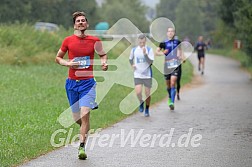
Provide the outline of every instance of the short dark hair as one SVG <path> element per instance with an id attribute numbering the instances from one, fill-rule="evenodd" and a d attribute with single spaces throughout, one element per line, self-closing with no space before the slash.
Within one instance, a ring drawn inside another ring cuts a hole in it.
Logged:
<path id="1" fill-rule="evenodd" d="M 73 19 L 73 24 L 75 24 L 75 21 L 78 16 L 84 16 L 87 22 L 89 21 L 87 20 L 85 12 L 76 11 L 76 13 L 75 11 L 72 15 Z"/>
<path id="2" fill-rule="evenodd" d="M 144 34 L 140 34 L 138 37 L 138 39 L 146 39 L 146 35 Z"/>

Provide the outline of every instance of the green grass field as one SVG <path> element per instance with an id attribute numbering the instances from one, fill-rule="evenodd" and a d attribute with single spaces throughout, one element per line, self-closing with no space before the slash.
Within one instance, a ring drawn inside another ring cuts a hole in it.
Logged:
<path id="1" fill-rule="evenodd" d="M 25 49 L 23 49 L 23 54 L 19 57 L 20 63 L 11 59 L 17 54 L 15 50 L 8 49 L 19 45 L 15 44 L 7 46 L 5 42 L 1 41 L 0 44 L 5 50 L 3 54 L 6 59 L 1 58 L 0 93 L 1 91 L 0 112 L 0 166 L 14 166 L 19 164 L 55 149 L 50 143 L 51 135 L 57 130 L 63 128 L 57 120 L 60 114 L 69 107 L 64 88 L 65 82 L 67 75 L 67 68 L 58 65 L 53 63 L 54 57 L 60 44 L 57 42 L 55 48 L 43 51 L 39 51 L 39 55 L 46 55 L 47 63 L 42 63 L 45 58 L 41 58 L 36 55 L 27 55 Z M 105 98 L 99 105 L 99 109 L 91 112 L 91 129 L 104 128 L 109 126 L 129 116 L 121 113 L 118 106 L 121 100 L 133 89 L 118 85 L 114 85 Z M 154 68 L 153 74 L 159 85 L 158 89 L 152 96 L 152 104 L 161 100 L 167 96 L 163 75 Z M 192 67 L 187 61 L 183 66 L 182 84 L 190 82 L 192 75 Z M 119 44 L 119 46 L 108 55 L 115 58 L 119 51 L 124 49 L 123 44 Z M 34 44 L 35 51 L 38 44 L 43 46 L 47 41 L 42 38 L 48 38 L 48 34 L 44 33 L 45 37 L 40 37 L 44 40 Z M 78 134 L 79 128 L 76 124 L 68 128 L 73 128 L 73 132 L 72 136 Z M 3 40 L 2 36 L 6 30 L 0 27 L 0 39 Z M 57 34 L 50 40 L 55 41 L 59 41 Z M 20 34 L 27 29 L 21 27 Z M 57 137 L 66 137 L 67 134 L 62 134 Z M 32 47 L 32 44 L 28 43 L 26 44 Z M 16 34 L 15 28 L 13 32 L 9 31 Z M 12 58 L 7 59 L 8 55 Z M 30 30 L 31 35 L 34 32 Z M 32 42 L 33 38 L 29 37 Z"/>
<path id="2" fill-rule="evenodd" d="M 0 111 L 1 115 L 0 120 L 1 133 L 0 140 L 0 158 L 1 166 L 8 166 L 21 163 L 26 160 L 30 159 L 54 149 L 50 143 L 50 138 L 53 132 L 58 129 L 63 128 L 57 121 L 58 116 L 68 107 L 68 104 L 64 88 L 65 79 L 67 74 L 67 69 L 52 63 L 51 65 L 41 65 L 37 66 L 33 65 L 21 66 L 1 65 L 0 69 L 1 73 L 0 93 L 1 91 Z M 104 128 L 128 116 L 120 112 L 118 107 L 120 102 L 132 89 L 119 85 L 115 85 L 101 103 L 99 109 L 91 112 L 91 129 Z M 166 94 L 162 73 L 161 75 L 156 69 L 154 72 L 155 77 L 158 81 L 159 87 L 152 97 L 152 103 L 159 101 L 165 97 L 167 93 Z M 189 63 L 186 63 L 184 68 L 182 82 L 185 83 L 190 81 L 191 71 L 191 67 Z M 79 129 L 77 125 L 73 125 L 74 130 L 73 135 L 77 134 Z"/>

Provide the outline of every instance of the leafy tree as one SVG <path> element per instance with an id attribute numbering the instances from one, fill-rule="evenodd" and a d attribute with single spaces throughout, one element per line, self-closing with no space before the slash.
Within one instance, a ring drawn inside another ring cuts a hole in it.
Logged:
<path id="1" fill-rule="evenodd" d="M 202 35 L 202 31 L 203 29 L 201 13 L 198 6 L 197 5 L 194 0 L 188 0 L 186 1 L 180 1 L 176 9 L 176 19 L 175 21 L 176 31 L 178 35 L 179 36 L 183 38 L 187 36 L 188 37 L 193 41 L 198 37 L 196 36 Z"/>
<path id="2" fill-rule="evenodd" d="M 104 21 L 108 22 L 111 26 L 115 23 L 120 19 L 122 18 L 126 18 L 128 19 L 134 24 L 143 32 L 148 32 L 149 30 L 149 23 L 146 18 L 145 15 L 145 13 L 147 9 L 147 7 L 143 5 L 140 1 L 141 0 L 130 1 L 130 3 L 127 1 L 110 0 L 106 0 L 103 4 L 101 10 L 100 8 L 99 13 L 102 13 L 101 18 L 102 21 Z"/>
<path id="3" fill-rule="evenodd" d="M 237 1 L 237 6 L 238 6 L 237 10 L 233 13 L 234 19 L 234 23 L 235 27 L 239 33 L 239 36 L 242 40 L 244 44 L 245 49 L 250 55 L 252 58 L 252 21 L 251 23 L 252 17 L 252 4 L 251 0 L 243 0 L 238 3 Z"/>
<path id="4" fill-rule="evenodd" d="M 223 0 L 221 1 L 220 12 L 219 10 L 222 19 L 226 25 L 226 26 L 233 27 L 236 33 L 236 38 L 240 38 L 243 44 L 243 46 L 246 52 L 252 57 L 252 44 L 251 46 L 252 40 L 252 21 L 251 23 L 252 17 L 252 4 L 251 0 Z"/>
<path id="5" fill-rule="evenodd" d="M 0 23 L 9 23 L 22 22 L 26 21 L 29 14 L 29 12 L 31 8 L 31 4 L 29 0 L 22 0 L 24 1 L 16 0 L 1 0 L 0 11 Z"/>
<path id="6" fill-rule="evenodd" d="M 160 2 L 161 3 L 157 4 L 156 9 L 157 13 L 157 17 L 165 17 L 169 19 L 174 22 L 175 21 L 177 17 L 176 12 L 175 12 L 177 7 L 181 0 L 168 0 L 170 1 L 164 0 L 160 0 Z"/>
<path id="7" fill-rule="evenodd" d="M 225 23 L 229 26 L 234 26 L 234 20 L 233 13 L 236 9 L 235 5 L 233 0 L 222 0 L 221 3 L 221 5 L 219 7 L 219 13 L 221 18 L 224 22 Z"/>
<path id="8" fill-rule="evenodd" d="M 218 8 L 220 5 L 220 1 L 216 0 L 214 1 L 199 1 L 197 2 L 201 11 L 202 18 L 203 30 L 205 35 L 208 35 L 214 32 L 216 29 L 217 24 L 220 19 L 220 17 L 218 15 Z"/>

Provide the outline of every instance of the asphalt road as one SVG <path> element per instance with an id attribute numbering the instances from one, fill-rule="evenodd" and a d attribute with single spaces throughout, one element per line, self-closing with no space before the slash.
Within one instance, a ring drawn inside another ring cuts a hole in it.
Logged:
<path id="1" fill-rule="evenodd" d="M 159 103 L 151 107 L 151 116 L 148 118 L 144 117 L 142 113 L 137 113 L 118 123 L 101 131 L 96 137 L 94 135 L 90 137 L 87 148 L 88 159 L 84 161 L 77 158 L 77 148 L 72 146 L 63 147 L 24 164 L 21 167 L 27 167 L 34 166 L 38 167 L 65 166 L 69 167 L 90 166 L 116 166 L 114 167 L 123 166 L 143 167 L 190 166 L 196 167 L 209 166 L 215 166 L 252 167 L 252 82 L 249 75 L 240 69 L 239 63 L 231 59 L 207 54 L 205 75 L 203 77 L 195 70 L 196 76 L 194 80 L 191 84 L 184 87 L 181 92 L 181 100 L 175 102 L 175 111 L 171 112 L 168 108 L 166 99 Z M 198 63 L 195 54 L 190 58 L 194 65 Z"/>

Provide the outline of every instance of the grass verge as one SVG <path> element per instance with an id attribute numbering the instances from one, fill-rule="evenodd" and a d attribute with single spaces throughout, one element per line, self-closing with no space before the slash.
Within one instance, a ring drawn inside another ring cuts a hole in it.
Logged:
<path id="1" fill-rule="evenodd" d="M 235 49 L 231 49 L 232 48 L 228 49 L 211 49 L 207 52 L 210 53 L 220 55 L 232 58 L 240 62 L 241 63 L 241 67 L 250 73 L 251 77 L 252 75 L 252 58 L 251 58 L 244 52 L 240 50 Z"/>

